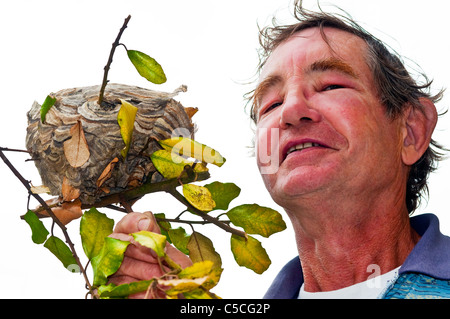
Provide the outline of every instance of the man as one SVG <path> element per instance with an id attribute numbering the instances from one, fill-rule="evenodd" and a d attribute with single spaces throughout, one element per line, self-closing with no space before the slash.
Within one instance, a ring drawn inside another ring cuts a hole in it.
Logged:
<path id="1" fill-rule="evenodd" d="M 426 186 L 426 179 L 439 157 L 431 146 L 439 147 L 430 139 L 438 118 L 434 104 L 440 97 L 424 93 L 430 84 L 419 86 L 407 72 L 401 62 L 378 41 L 352 21 L 322 13 L 313 13 L 303 10 L 301 1 L 295 5 L 299 24 L 265 29 L 262 34 L 263 51 L 258 85 L 252 96 L 252 116 L 257 126 L 257 162 L 265 184 L 273 199 L 285 209 L 293 225 L 299 255 L 284 267 L 266 294 L 266 298 L 395 298 L 450 297 L 450 239 L 439 232 L 437 219 L 432 214 L 409 218 Z M 117 284 L 131 279 L 145 279 L 151 277 L 155 269 L 147 257 L 130 249 L 120 271 L 110 279 Z M 114 237 L 143 229 L 156 229 L 154 220 L 138 213 L 127 216 L 116 226 Z M 173 256 L 187 266 L 190 261 L 175 251 Z"/>
<path id="2" fill-rule="evenodd" d="M 258 155 L 258 159 L 270 157 L 270 161 L 257 161 L 265 184 L 273 199 L 286 210 L 294 227 L 299 255 L 282 270 L 266 294 L 266 298 L 378 298 L 450 297 L 450 238 L 439 233 L 437 218 L 431 215 L 409 218 L 426 183 L 426 178 L 438 156 L 430 147 L 432 133 L 438 120 L 434 103 L 441 95 L 432 97 L 423 91 L 430 85 L 417 85 L 397 57 L 389 52 L 384 45 L 353 22 L 322 13 L 313 13 L 303 10 L 300 3 L 297 8 L 299 23 L 293 26 L 275 27 L 263 31 L 263 56 L 259 83 L 253 95 L 253 116 L 258 128 L 257 146 L 269 152 Z M 273 173 L 273 161 L 279 166 Z M 377 278 L 377 284 L 367 279 Z"/>

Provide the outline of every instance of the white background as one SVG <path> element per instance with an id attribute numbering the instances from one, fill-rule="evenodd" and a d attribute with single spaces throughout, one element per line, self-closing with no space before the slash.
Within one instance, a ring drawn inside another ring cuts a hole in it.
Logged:
<path id="1" fill-rule="evenodd" d="M 109 77 L 110 81 L 171 92 L 182 84 L 188 85 L 188 92 L 178 96 L 184 106 L 199 107 L 199 112 L 193 117 L 199 128 L 195 139 L 219 150 L 228 160 L 221 169 L 211 168 L 212 181 L 233 182 L 242 188 L 241 194 L 231 205 L 255 202 L 279 210 L 289 226 L 288 230 L 261 241 L 273 261 L 269 270 L 261 276 L 236 265 L 229 249 L 229 234 L 220 230 L 198 227 L 197 230 L 211 236 L 217 249 L 222 255 L 224 270 L 221 281 L 213 292 L 224 298 L 261 298 L 280 268 L 297 254 L 292 229 L 284 212 L 272 202 L 263 185 L 253 157 L 249 156 L 253 132 L 246 112 L 243 94 L 253 88 L 245 82 L 253 80 L 257 63 L 258 31 L 257 25 L 266 26 L 274 13 L 290 22 L 291 0 L 231 0 L 227 1 L 207 0 L 85 1 L 34 1 L 17 0 L 0 2 L 0 88 L 1 98 L 0 147 L 25 148 L 26 114 L 34 100 L 42 103 L 47 94 L 66 88 L 101 84 L 103 72 L 111 46 L 126 16 L 131 13 L 132 18 L 122 38 L 127 47 L 145 52 L 160 61 L 169 80 L 161 86 L 152 85 L 140 77 L 129 62 L 123 49 L 118 47 Z M 26 212 L 27 191 L 0 161 L 0 198 L 2 218 L 0 224 L 0 298 L 83 298 L 86 291 L 82 276 L 70 273 L 43 247 L 32 244 L 29 226 L 18 217 Z M 435 79 L 435 88 L 447 87 L 450 82 L 448 1 L 388 0 L 366 1 L 337 0 L 332 3 L 340 6 L 366 27 L 401 53 L 419 64 L 430 77 Z M 430 199 L 418 212 L 434 212 L 440 217 L 442 231 L 450 235 L 449 188 L 450 166 L 447 160 L 430 179 Z M 162 212 L 174 217 L 182 208 L 167 196 L 147 196 L 134 206 L 134 210 Z M 26 154 L 6 153 L 24 176 L 39 186 L 40 181 L 33 163 L 25 163 Z M 449 115 L 440 121 L 434 138 L 450 147 Z M 77 239 L 79 222 L 75 221 L 68 226 L 73 238 Z M 439 111 L 450 106 L 448 95 L 438 106 Z M 104 210 L 110 217 L 119 220 L 122 213 Z M 315 0 L 305 1 L 307 8 L 314 8 Z M 81 245 L 75 239 L 77 252 L 83 256 Z M 325 2 L 321 2 L 324 9 L 330 8 Z"/>

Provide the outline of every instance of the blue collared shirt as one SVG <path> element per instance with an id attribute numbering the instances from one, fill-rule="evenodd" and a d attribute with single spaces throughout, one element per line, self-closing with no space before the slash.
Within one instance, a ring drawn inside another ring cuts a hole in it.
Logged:
<path id="1" fill-rule="evenodd" d="M 434 214 L 423 214 L 410 218 L 411 225 L 421 237 L 421 238 L 399 269 L 399 277 L 392 286 L 388 288 L 383 298 L 450 298 L 450 237 L 443 235 L 439 229 L 439 220 Z M 300 261 L 298 256 L 286 264 L 277 276 L 263 298 L 267 299 L 296 299 L 303 281 L 303 276 Z"/>

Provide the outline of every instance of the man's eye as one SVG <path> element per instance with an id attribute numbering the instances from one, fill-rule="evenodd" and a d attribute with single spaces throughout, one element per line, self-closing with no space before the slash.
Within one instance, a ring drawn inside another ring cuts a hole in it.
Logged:
<path id="1" fill-rule="evenodd" d="M 280 102 L 276 102 L 278 103 L 275 103 L 270 106 L 266 109 L 264 110 L 263 114 L 267 113 L 279 106 L 283 104 Z"/>
<path id="2" fill-rule="evenodd" d="M 343 86 L 339 85 L 330 85 L 326 86 L 323 90 L 323 91 L 327 91 L 339 89 L 344 88 Z"/>

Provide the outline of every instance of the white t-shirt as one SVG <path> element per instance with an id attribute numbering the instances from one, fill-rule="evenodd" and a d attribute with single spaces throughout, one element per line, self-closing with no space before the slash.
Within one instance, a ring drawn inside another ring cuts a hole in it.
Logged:
<path id="1" fill-rule="evenodd" d="M 356 284 L 336 290 L 323 292 L 306 292 L 304 289 L 304 284 L 301 286 L 298 299 L 375 299 L 382 296 L 385 290 L 397 279 L 398 275 L 399 267 L 386 273 Z"/>

